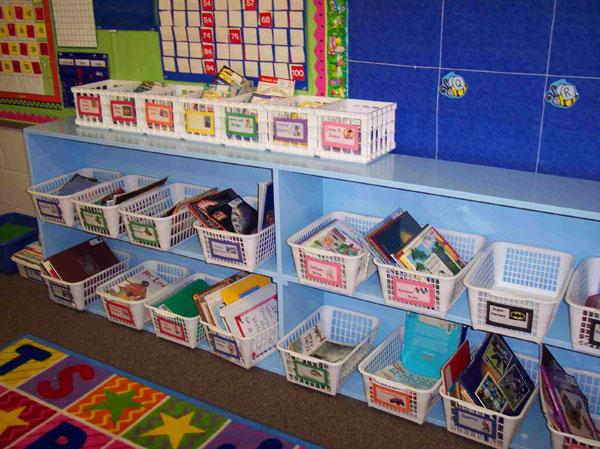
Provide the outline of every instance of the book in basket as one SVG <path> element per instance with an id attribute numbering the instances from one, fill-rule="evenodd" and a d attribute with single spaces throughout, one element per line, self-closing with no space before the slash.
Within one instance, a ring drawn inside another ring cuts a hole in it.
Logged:
<path id="1" fill-rule="evenodd" d="M 240 234 L 252 234 L 256 232 L 258 215 L 256 210 L 250 205 L 232 189 L 226 189 L 226 190 L 208 195 L 187 204 L 190 209 L 191 213 L 199 219 L 203 226 L 215 229 L 223 230 Z"/>
<path id="2" fill-rule="evenodd" d="M 364 253 L 363 246 L 361 242 L 362 238 L 355 229 L 351 227 L 341 220 L 335 220 L 315 235 L 305 241 L 303 245 L 311 248 L 315 248 L 340 254 L 354 256 Z"/>
<path id="3" fill-rule="evenodd" d="M 235 335 L 245 338 L 258 333 L 270 327 L 278 322 L 277 293 L 276 284 L 270 283 L 269 284 L 242 297 L 224 308 L 220 309 L 219 313 L 229 332 Z"/>
<path id="4" fill-rule="evenodd" d="M 324 336 L 318 324 L 309 329 L 288 345 L 288 350 L 301 354 L 319 359 L 329 363 L 338 363 L 348 356 L 357 345 L 353 344 L 335 341 Z"/>
<path id="5" fill-rule="evenodd" d="M 115 297 L 129 301 L 137 301 L 145 299 L 168 285 L 168 282 L 152 270 L 148 269 L 145 269 L 140 272 L 133 275 L 122 281 L 118 284 L 110 288 L 107 293 Z"/>

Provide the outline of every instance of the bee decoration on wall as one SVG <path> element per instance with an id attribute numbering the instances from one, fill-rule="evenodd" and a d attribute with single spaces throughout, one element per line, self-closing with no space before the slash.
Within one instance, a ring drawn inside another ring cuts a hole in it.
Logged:
<path id="1" fill-rule="evenodd" d="M 550 85 L 548 90 L 546 93 L 546 101 L 556 107 L 563 108 L 569 108 L 573 106 L 578 99 L 579 95 L 576 87 L 564 79 L 560 79 Z"/>
<path id="2" fill-rule="evenodd" d="M 462 76 L 458 75 L 457 76 L 454 72 L 450 72 L 443 77 L 440 88 L 440 93 L 445 96 L 449 98 L 461 98 L 466 94 L 468 86 Z"/>

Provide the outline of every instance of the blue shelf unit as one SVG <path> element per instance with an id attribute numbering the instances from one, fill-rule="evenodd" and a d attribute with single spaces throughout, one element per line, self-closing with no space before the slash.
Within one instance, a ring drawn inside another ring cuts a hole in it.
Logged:
<path id="1" fill-rule="evenodd" d="M 243 195 L 255 195 L 258 182 L 270 179 L 274 181 L 277 250 L 276 256 L 259 267 L 256 271 L 271 277 L 278 286 L 281 337 L 288 332 L 320 305 L 335 305 L 378 316 L 383 320 L 377 338 L 376 345 L 405 321 L 406 311 L 384 305 L 378 275 L 374 275 L 350 297 L 299 284 L 291 251 L 286 242 L 291 235 L 326 213 L 337 210 L 383 217 L 398 207 L 407 210 L 420 221 L 433 224 L 437 227 L 486 236 L 490 241 L 506 241 L 544 247 L 573 254 L 578 262 L 584 257 L 600 255 L 600 182 L 391 154 L 366 165 L 184 141 L 180 140 L 77 127 L 72 118 L 26 128 L 25 135 L 32 183 L 37 183 L 82 167 L 117 169 L 124 173 L 161 177 L 168 175 L 170 182 L 185 182 L 222 188 L 231 187 Z M 163 252 L 132 245 L 125 234 L 117 239 L 106 239 L 111 247 L 130 252 L 133 256 L 132 265 L 152 258 L 186 266 L 193 272 L 204 272 L 219 276 L 231 275 L 235 270 L 206 263 L 197 238 L 193 238 Z M 573 351 L 570 342 L 568 307 L 563 301 L 544 341 L 571 367 L 600 371 L 600 359 Z M 517 448 L 550 448 L 550 437 L 537 399 L 511 445 Z M 70 228 L 39 221 L 39 227 L 45 254 L 50 255 L 91 237 L 79 227 Z M 466 291 L 450 310 L 445 319 L 471 325 Z M 361 375 L 357 371 L 341 389 L 341 394 L 366 401 Z M 537 357 L 540 349 L 535 343 L 510 338 L 508 343 L 518 352 Z M 279 354 L 275 353 L 257 366 L 279 374 L 284 373 Z M 441 401 L 426 420 L 445 427 Z M 484 333 L 470 329 L 468 338 L 473 344 L 482 341 Z M 103 315 L 101 303 L 95 303 L 86 310 Z M 209 350 L 204 340 L 198 348 Z M 107 320 L 107 327 L 117 325 Z"/>

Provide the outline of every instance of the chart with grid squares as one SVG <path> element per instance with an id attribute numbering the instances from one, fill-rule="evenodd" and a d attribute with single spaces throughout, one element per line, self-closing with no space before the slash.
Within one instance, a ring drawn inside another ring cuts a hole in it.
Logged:
<path id="1" fill-rule="evenodd" d="M 305 0 L 158 0 L 158 10 L 163 68 L 165 79 L 185 81 L 210 82 L 222 66 L 228 66 L 247 78 L 257 80 L 260 75 L 294 79 L 299 90 L 307 87 L 305 40 Z"/>
<path id="2" fill-rule="evenodd" d="M 54 55 L 49 5 L 47 0 L 5 0 L 0 3 L 0 102 L 43 107 L 56 107 L 56 103 L 60 104 L 60 93 Z M 53 104 L 42 103 L 47 101 Z"/>
<path id="3" fill-rule="evenodd" d="M 92 0 L 53 0 L 53 7 L 54 23 L 57 41 L 57 46 L 84 47 L 97 47 L 96 32 L 93 4 Z"/>

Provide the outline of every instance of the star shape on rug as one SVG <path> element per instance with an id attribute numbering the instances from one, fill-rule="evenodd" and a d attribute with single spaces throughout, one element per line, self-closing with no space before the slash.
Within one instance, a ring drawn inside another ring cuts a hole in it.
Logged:
<path id="1" fill-rule="evenodd" d="M 133 390 L 122 394 L 115 393 L 107 389 L 104 390 L 106 400 L 100 403 L 90 406 L 84 410 L 109 410 L 114 424 L 116 423 L 126 409 L 143 407 L 143 405 L 133 400 L 132 398 L 137 392 L 137 390 Z"/>
<path id="2" fill-rule="evenodd" d="M 17 426 L 28 425 L 29 423 L 19 418 L 19 416 L 26 407 L 24 406 L 13 410 L 9 412 L 0 409 L 0 435 L 9 427 L 13 426 Z"/>
<path id="3" fill-rule="evenodd" d="M 186 433 L 204 433 L 205 431 L 190 424 L 195 412 L 191 412 L 179 418 L 172 417 L 160 411 L 160 413 L 163 423 L 163 425 L 145 433 L 141 436 L 160 436 L 167 435 L 173 449 L 177 449 L 183 438 Z"/>

